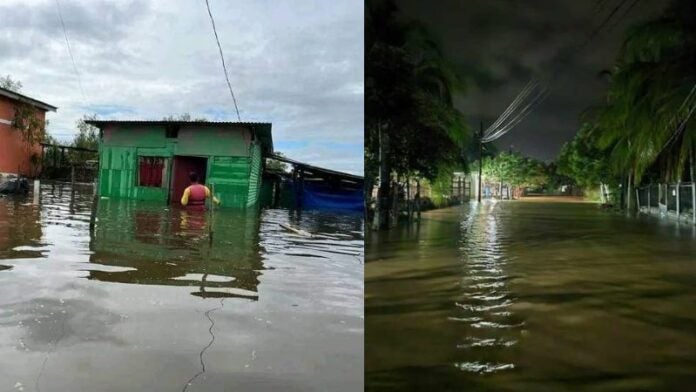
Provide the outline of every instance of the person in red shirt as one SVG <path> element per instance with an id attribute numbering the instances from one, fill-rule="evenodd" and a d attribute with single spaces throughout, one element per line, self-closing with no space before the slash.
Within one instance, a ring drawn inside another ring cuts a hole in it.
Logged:
<path id="1" fill-rule="evenodd" d="M 198 183 L 198 174 L 192 171 L 189 176 L 191 183 L 192 184 L 185 189 L 181 199 L 181 204 L 184 206 L 196 207 L 205 206 L 206 199 L 212 197 L 212 201 L 217 204 L 221 202 L 213 195 L 211 193 L 208 187 Z"/>

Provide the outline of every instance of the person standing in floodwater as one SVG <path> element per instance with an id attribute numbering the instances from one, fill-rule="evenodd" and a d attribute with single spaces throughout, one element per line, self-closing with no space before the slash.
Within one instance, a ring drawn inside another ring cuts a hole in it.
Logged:
<path id="1" fill-rule="evenodd" d="M 212 195 L 208 187 L 198 183 L 198 174 L 195 172 L 191 172 L 189 176 L 191 183 L 184 191 L 181 200 L 181 205 L 197 209 L 204 209 L 206 199 L 212 197 L 212 201 L 216 204 L 220 204 L 219 200 Z"/>

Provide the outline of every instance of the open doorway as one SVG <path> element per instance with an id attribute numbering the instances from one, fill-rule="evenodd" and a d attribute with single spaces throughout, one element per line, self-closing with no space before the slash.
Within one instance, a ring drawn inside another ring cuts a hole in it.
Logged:
<path id="1" fill-rule="evenodd" d="M 184 191 L 190 184 L 189 174 L 192 172 L 198 173 L 199 183 L 204 184 L 206 179 L 207 158 L 188 156 L 175 156 L 172 174 L 172 181 L 170 193 L 170 204 L 179 204 Z"/>

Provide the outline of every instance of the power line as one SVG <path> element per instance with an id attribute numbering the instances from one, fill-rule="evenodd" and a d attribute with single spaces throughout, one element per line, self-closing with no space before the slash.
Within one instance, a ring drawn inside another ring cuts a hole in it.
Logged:
<path id="1" fill-rule="evenodd" d="M 624 11 L 620 17 L 618 18 L 616 22 L 611 25 L 608 29 L 611 30 L 618 25 L 623 18 L 639 3 L 639 0 L 634 0 Z"/>
<path id="2" fill-rule="evenodd" d="M 666 142 L 660 150 L 658 154 L 665 150 L 668 146 L 672 144 L 685 129 L 688 121 L 696 108 L 696 102 L 691 104 L 691 107 L 688 112 L 686 117 L 678 126 L 674 132 Z M 687 102 L 693 97 L 696 90 L 696 82 L 688 94 L 687 95 L 672 119 L 670 123 L 677 121 L 677 117 L 679 113 L 687 106 Z"/>
<path id="3" fill-rule="evenodd" d="M 538 84 L 538 82 L 536 82 L 532 79 L 527 83 L 523 89 L 509 105 L 506 109 L 491 126 L 488 127 L 484 133 L 484 137 L 490 136 L 497 127 L 514 111 L 519 104 L 518 102 L 526 97 Z"/>
<path id="4" fill-rule="evenodd" d="M 223 51 L 220 43 L 213 16 L 210 9 L 209 0 L 205 0 L 206 5 L 207 9 L 209 15 L 215 38 L 218 47 L 223 69 L 228 87 L 233 100 L 237 116 L 240 123 L 241 119 L 237 104 L 236 98 L 233 91 L 229 78 L 228 73 L 225 62 Z"/>
<path id="5" fill-rule="evenodd" d="M 528 87 L 532 81 L 529 82 L 492 126 L 488 128 L 482 141 L 486 143 L 493 141 L 501 137 L 512 129 L 516 125 L 524 119 L 529 113 L 549 95 L 549 90 L 550 81 L 556 78 L 556 74 L 560 72 L 564 64 L 568 63 L 574 53 L 570 53 L 564 58 L 560 59 L 551 71 L 551 77 L 546 85 L 542 89 L 513 119 L 502 125 L 512 113 L 518 109 L 523 103 L 529 95 L 530 91 Z M 602 21 L 600 24 L 591 31 L 586 40 L 579 45 L 574 51 L 576 53 L 585 48 L 600 32 L 612 19 L 617 12 L 626 4 L 628 0 L 621 0 L 617 4 Z M 610 28 L 612 28 L 624 17 L 625 17 L 636 4 L 638 0 L 634 0 L 625 11 Z M 536 83 L 532 90 L 540 84 Z M 599 3 L 603 6 L 603 2 Z"/>
<path id="6" fill-rule="evenodd" d="M 550 93 L 550 89 L 546 87 L 542 87 L 542 88 L 523 109 L 504 126 L 500 128 L 493 133 L 489 136 L 484 138 L 482 142 L 490 142 L 495 140 L 501 137 L 509 131 L 515 126 L 519 123 L 530 114 L 534 107 L 541 103 L 547 98 Z"/>
<path id="7" fill-rule="evenodd" d="M 55 0 L 57 8 L 58 14 L 63 32 L 67 48 L 73 67 L 73 69 L 76 75 L 81 94 L 82 94 L 83 102 L 86 101 L 86 98 L 82 84 L 80 75 L 78 70 L 76 64 L 73 54 L 65 26 L 64 20 L 62 14 L 60 5 L 59 0 Z"/>

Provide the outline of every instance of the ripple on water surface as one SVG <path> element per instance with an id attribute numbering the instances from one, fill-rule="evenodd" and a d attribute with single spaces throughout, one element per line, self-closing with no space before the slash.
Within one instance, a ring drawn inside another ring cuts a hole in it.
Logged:
<path id="1" fill-rule="evenodd" d="M 102 199 L 92 215 L 92 188 L 43 183 L 40 206 L 31 205 L 26 198 L 7 198 L 0 201 L 0 390 L 11 390 L 16 385 L 39 390 L 98 390 L 115 385 L 126 390 L 141 390 L 144 385 L 163 390 L 217 391 L 226 388 L 249 391 L 260 384 L 268 389 L 303 390 L 354 390 L 362 387 L 363 367 L 362 337 L 363 333 L 363 218 L 357 215 L 279 210 L 216 210 L 214 215 L 150 203 Z M 282 228 L 280 224 L 289 224 L 311 233 L 311 237 L 298 236 Z"/>
<path id="2" fill-rule="evenodd" d="M 607 391 L 648 390 L 687 390 L 696 383 L 696 341 L 693 332 L 696 321 L 693 305 L 696 300 L 695 279 L 696 227 L 645 216 L 632 217 L 603 211 L 589 203 L 536 203 L 516 202 L 475 204 L 425 213 L 420 224 L 372 234 L 367 248 L 366 279 L 366 390 L 470 390 L 545 391 L 568 390 Z"/>

